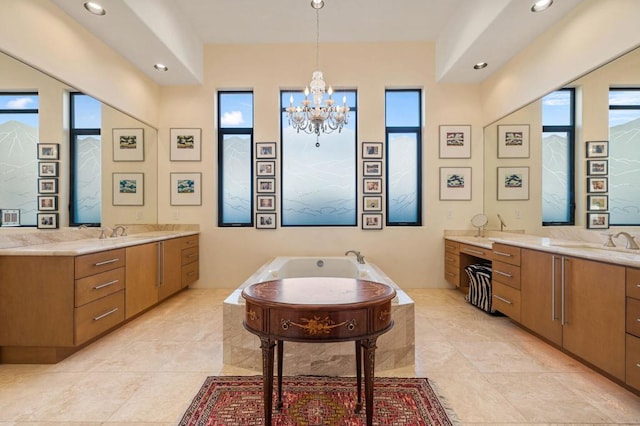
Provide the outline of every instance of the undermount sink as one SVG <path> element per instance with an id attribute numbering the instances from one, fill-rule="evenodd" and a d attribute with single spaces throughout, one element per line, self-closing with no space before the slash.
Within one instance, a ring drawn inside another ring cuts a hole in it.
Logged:
<path id="1" fill-rule="evenodd" d="M 564 241 L 559 242 L 551 242 L 549 245 L 551 246 L 569 248 L 573 248 L 581 250 L 601 252 L 618 252 L 636 254 L 640 254 L 640 251 L 637 250 L 627 249 L 623 247 L 610 247 L 594 243 L 580 242 Z"/>

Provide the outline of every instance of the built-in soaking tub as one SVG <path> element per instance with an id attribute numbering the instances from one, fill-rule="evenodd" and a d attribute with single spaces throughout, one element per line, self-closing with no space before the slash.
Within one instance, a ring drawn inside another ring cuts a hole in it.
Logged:
<path id="1" fill-rule="evenodd" d="M 362 279 L 388 284 L 396 290 L 397 295 L 392 302 L 392 314 L 394 321 L 394 326 L 391 331 L 379 337 L 377 344 L 376 357 L 376 370 L 380 371 L 413 365 L 415 360 L 414 305 L 413 300 L 376 266 L 368 262 L 359 265 L 354 257 L 339 256 L 341 257 L 278 257 L 260 267 L 254 274 L 228 296 L 224 302 L 223 311 L 223 361 L 228 365 L 260 371 L 262 367 L 262 356 L 259 339 L 244 329 L 245 302 L 241 295 L 242 289 L 254 283 L 278 279 L 297 277 L 341 277 Z M 285 342 L 284 374 L 293 375 L 355 375 L 354 342 L 313 344 L 290 342 Z"/>

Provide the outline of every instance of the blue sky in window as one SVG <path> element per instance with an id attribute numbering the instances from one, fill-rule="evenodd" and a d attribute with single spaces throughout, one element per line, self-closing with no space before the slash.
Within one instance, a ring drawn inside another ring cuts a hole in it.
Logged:
<path id="1" fill-rule="evenodd" d="M 420 90 L 405 91 L 399 90 L 397 91 L 391 90 L 386 92 L 385 111 L 386 126 L 391 127 L 413 127 L 420 126 Z"/>
<path id="2" fill-rule="evenodd" d="M 555 91 L 542 98 L 542 121 L 543 125 L 567 125 L 571 124 L 571 119 L 570 115 L 571 111 L 570 105 L 571 97 L 570 92 L 566 91 Z"/>
<path id="3" fill-rule="evenodd" d="M 222 93 L 220 96 L 220 126 L 228 128 L 249 128 L 253 127 L 253 92 L 232 92 L 230 93 Z"/>
<path id="4" fill-rule="evenodd" d="M 611 110 L 609 114 L 609 123 L 610 127 L 625 124 L 640 117 L 640 90 L 613 90 L 609 92 L 609 101 L 610 105 L 637 105 L 639 110 Z"/>
<path id="5" fill-rule="evenodd" d="M 102 104 L 98 101 L 90 96 L 86 95 L 74 95 L 74 124 L 75 128 L 84 129 L 101 129 L 101 112 Z"/>

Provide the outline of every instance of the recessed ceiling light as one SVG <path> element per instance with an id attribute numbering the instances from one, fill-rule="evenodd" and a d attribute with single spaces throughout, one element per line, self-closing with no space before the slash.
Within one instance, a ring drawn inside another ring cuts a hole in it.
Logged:
<path id="1" fill-rule="evenodd" d="M 473 67 L 475 70 L 479 70 L 487 67 L 489 65 L 485 62 L 478 62 L 480 63 L 476 63 Z"/>
<path id="2" fill-rule="evenodd" d="M 154 68 L 159 71 L 168 71 L 168 67 L 166 65 L 159 63 L 158 63 L 154 65 Z"/>
<path id="3" fill-rule="evenodd" d="M 550 7 L 553 3 L 553 0 L 538 0 L 532 5 L 531 10 L 533 12 L 541 12 L 545 10 Z"/>
<path id="4" fill-rule="evenodd" d="M 106 10 L 99 4 L 95 2 L 85 2 L 84 4 L 84 8 L 91 13 L 100 16 L 102 16 L 106 14 Z"/>
<path id="5" fill-rule="evenodd" d="M 311 0 L 311 4 L 312 8 L 316 9 L 320 9 L 324 7 L 324 1 L 322 0 Z"/>

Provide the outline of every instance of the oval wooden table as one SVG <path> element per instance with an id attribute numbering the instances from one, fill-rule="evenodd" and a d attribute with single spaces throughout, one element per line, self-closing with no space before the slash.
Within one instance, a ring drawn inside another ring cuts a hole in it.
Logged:
<path id="1" fill-rule="evenodd" d="M 362 364 L 364 360 L 365 406 L 367 426 L 373 423 L 373 387 L 376 343 L 378 336 L 392 329 L 391 302 L 396 293 L 393 288 L 385 284 L 358 279 L 325 277 L 304 278 L 290 278 L 253 284 L 243 290 L 242 295 L 246 302 L 244 326 L 247 330 L 260 338 L 263 364 L 263 392 L 265 425 L 271 426 L 274 358 L 274 346 L 278 347 L 278 394 L 277 409 L 282 408 L 282 370 L 284 341 L 316 343 L 350 341 L 355 341 L 357 396 L 356 412 L 362 411 L 361 391 Z"/>

